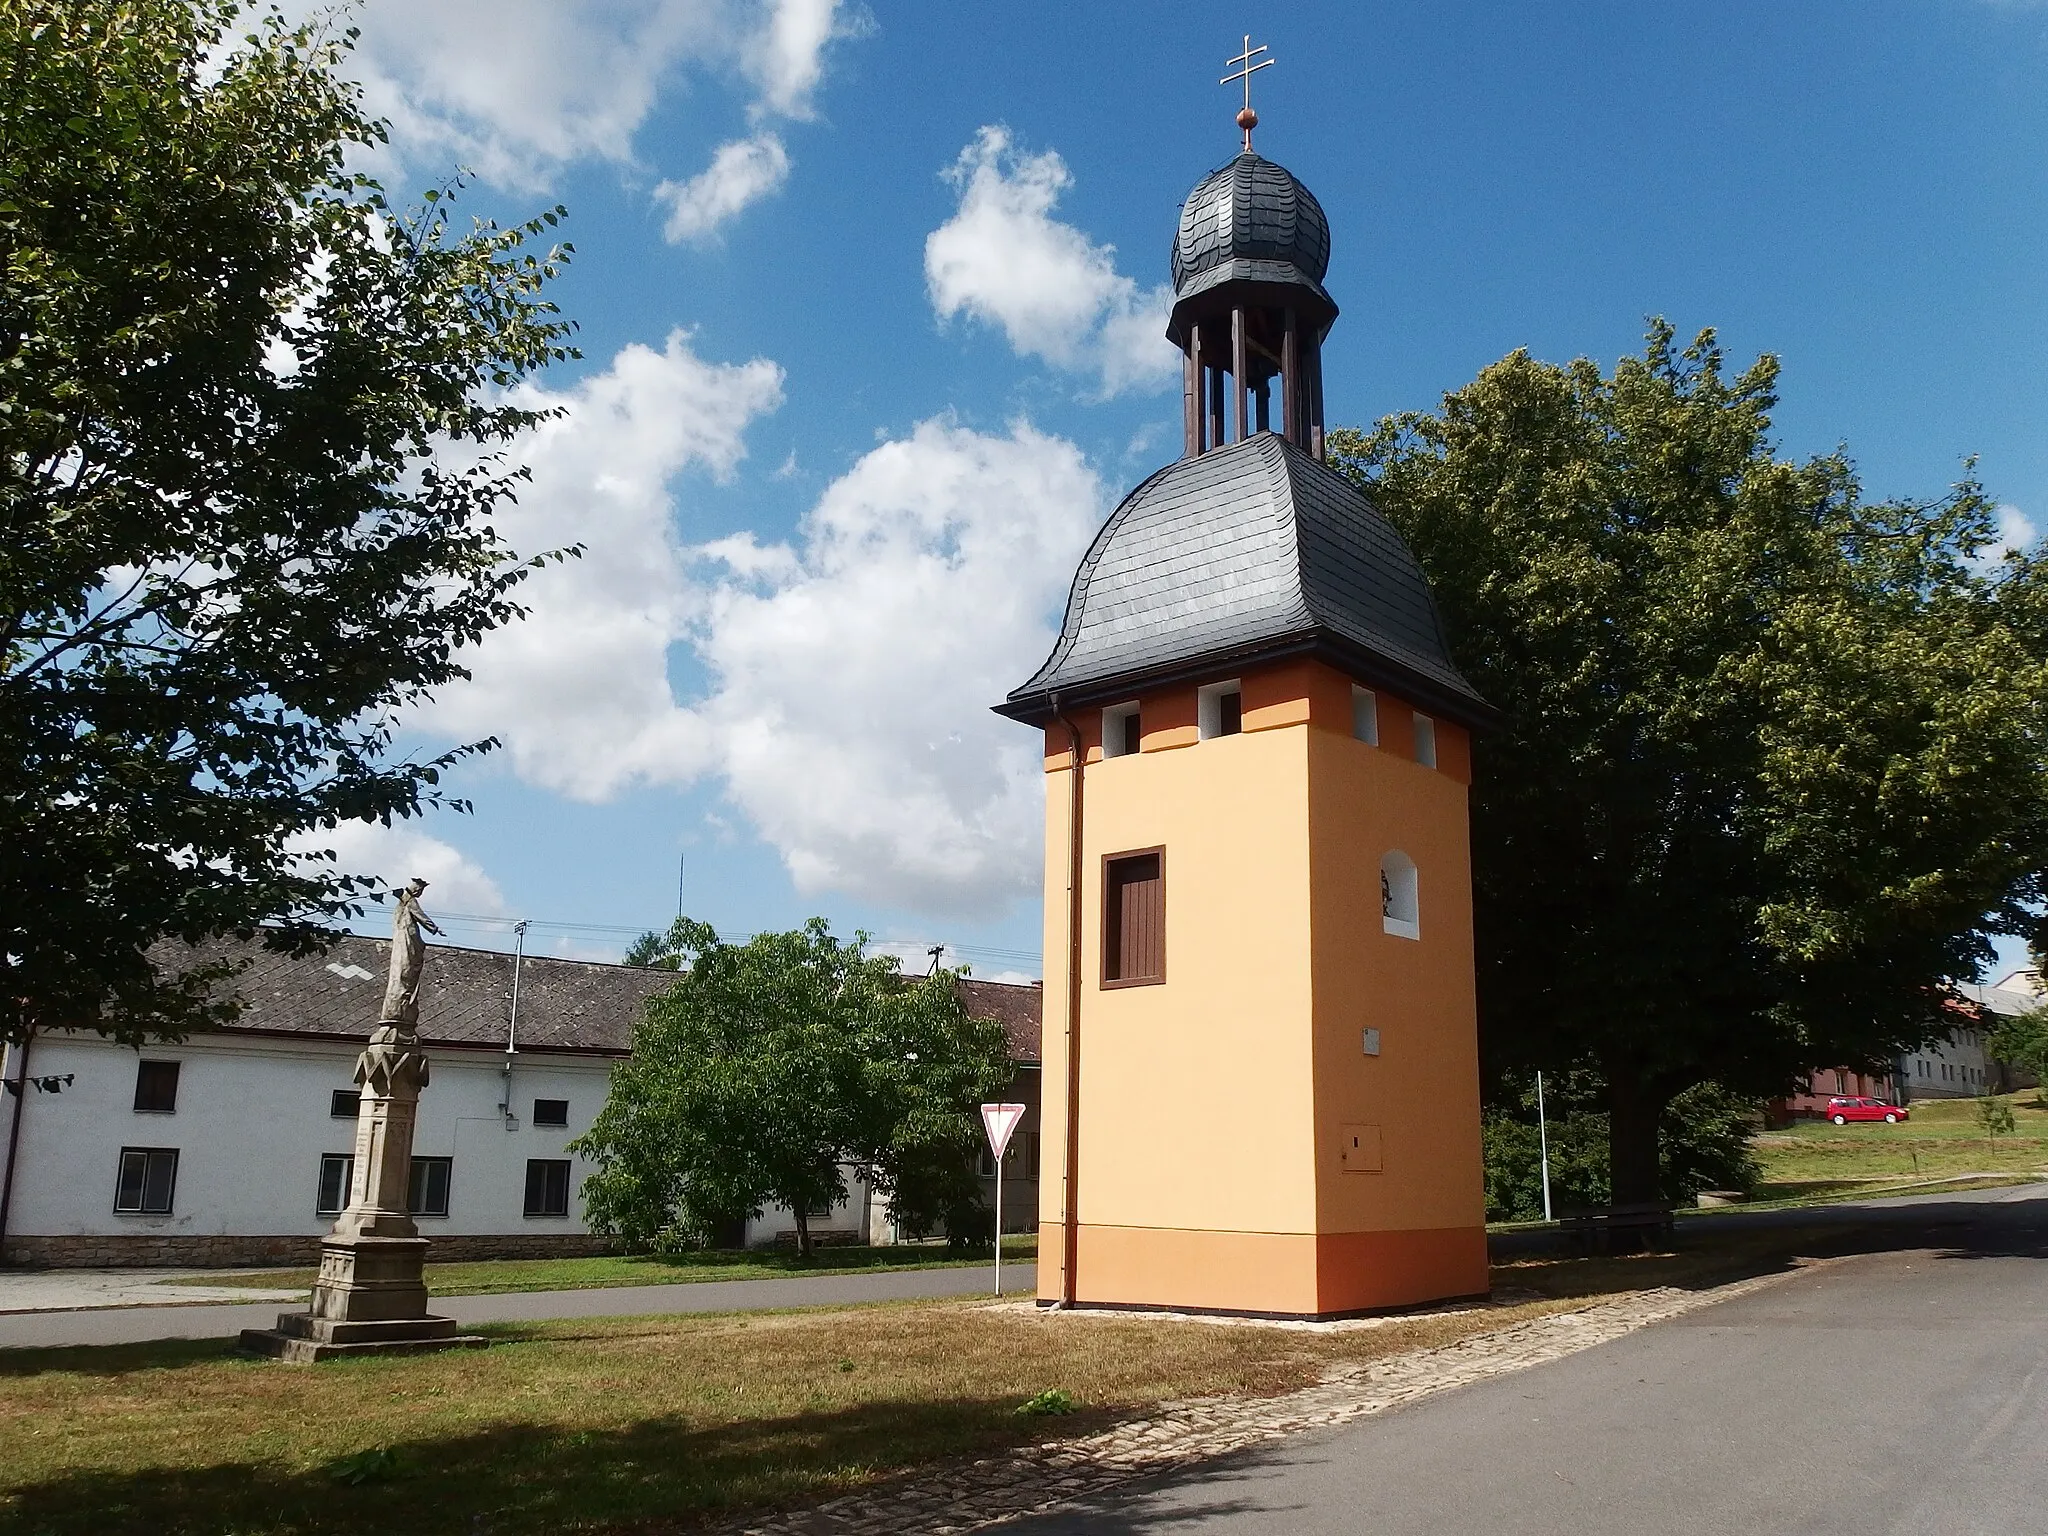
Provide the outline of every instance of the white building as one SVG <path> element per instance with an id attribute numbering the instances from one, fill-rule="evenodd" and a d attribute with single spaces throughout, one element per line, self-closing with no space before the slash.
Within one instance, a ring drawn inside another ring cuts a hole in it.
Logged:
<path id="1" fill-rule="evenodd" d="M 247 1006 L 234 1025 L 174 1044 L 130 1048 L 89 1033 L 44 1034 L 7 1054 L 0 1080 L 0 1262 L 46 1265 L 241 1265 L 310 1262 L 345 1198 L 355 1135 L 354 1065 L 381 1004 L 388 941 L 342 936 L 321 956 L 295 959 L 254 945 L 223 944 L 208 952 L 250 962 L 236 984 Z M 420 1101 L 413 1153 L 412 1212 L 436 1259 L 573 1255 L 605 1248 L 585 1222 L 579 1189 L 592 1168 L 567 1147 L 596 1119 L 646 999 L 675 979 L 666 971 L 528 956 L 518 963 L 506 953 L 430 945 L 423 979 L 420 1030 L 432 1077 Z M 855 1178 L 846 1202 L 806 1223 L 824 1240 L 893 1239 L 886 1211 Z M 1036 1136 L 1037 989 L 967 985 L 995 995 L 1015 1051 L 1029 1043 L 1030 1135 Z M 1009 1160 L 1005 1211 L 1036 1212 L 1035 1166 L 1024 1180 L 1020 1147 Z M 785 1240 L 795 1227 L 790 1213 L 777 1207 L 748 1223 L 744 1240 L 759 1244 Z"/>

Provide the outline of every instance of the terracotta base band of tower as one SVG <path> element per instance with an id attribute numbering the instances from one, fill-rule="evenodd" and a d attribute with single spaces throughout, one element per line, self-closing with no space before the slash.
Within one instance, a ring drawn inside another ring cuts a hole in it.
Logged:
<path id="1" fill-rule="evenodd" d="M 1325 1319 L 1393 1311 L 1484 1296 L 1490 1290 L 1485 1227 L 1309 1234 L 1102 1226 L 1083 1223 L 1076 1232 L 1076 1305 L 1299 1319 Z M 1062 1278 L 1055 1268 L 1041 1267 L 1040 1296 L 1047 1305 L 1060 1297 Z M 1044 1224 L 1040 1232 L 1041 1253 L 1059 1252 L 1064 1235 L 1058 1224 Z"/>

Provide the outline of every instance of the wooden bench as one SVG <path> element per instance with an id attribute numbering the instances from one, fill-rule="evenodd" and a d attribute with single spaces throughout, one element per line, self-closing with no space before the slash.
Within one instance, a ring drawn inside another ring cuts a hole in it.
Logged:
<path id="1" fill-rule="evenodd" d="M 1674 1235 L 1673 1207 L 1667 1202 L 1643 1202 L 1596 1209 L 1567 1211 L 1560 1217 L 1560 1225 L 1568 1250 L 1584 1253 L 1624 1254 L 1645 1251 Z"/>

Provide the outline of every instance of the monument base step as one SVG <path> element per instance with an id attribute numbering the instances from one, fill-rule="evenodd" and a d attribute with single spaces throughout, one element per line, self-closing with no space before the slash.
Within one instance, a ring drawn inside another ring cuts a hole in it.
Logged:
<path id="1" fill-rule="evenodd" d="M 242 1351 L 292 1363 L 311 1363 L 325 1359 L 367 1355 L 422 1353 L 446 1349 L 487 1347 L 490 1341 L 484 1336 L 460 1334 L 454 1318 L 430 1316 L 380 1321 L 336 1321 L 301 1312 L 281 1314 L 274 1330 L 244 1329 L 238 1345 Z"/>

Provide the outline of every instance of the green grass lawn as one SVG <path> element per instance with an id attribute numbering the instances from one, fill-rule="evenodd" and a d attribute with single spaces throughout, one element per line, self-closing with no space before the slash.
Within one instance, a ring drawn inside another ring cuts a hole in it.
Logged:
<path id="1" fill-rule="evenodd" d="M 629 1255 L 581 1258 L 427 1263 L 425 1277 L 430 1293 L 444 1296 L 776 1278 L 845 1272 L 883 1272 L 939 1267 L 990 1266 L 990 1256 L 964 1258 L 939 1245 L 902 1245 L 886 1247 L 821 1247 L 805 1260 L 791 1250 L 714 1251 L 673 1256 Z M 204 1284 L 257 1289 L 310 1289 L 317 1273 L 311 1267 L 207 1274 Z M 1012 1235 L 1004 1239 L 1005 1261 L 1031 1262 L 1036 1258 L 1036 1235 Z"/>
<path id="2" fill-rule="evenodd" d="M 1664 1284 L 1697 1285 L 1795 1262 L 1805 1234 L 1776 1232 L 1681 1239 L 1681 1252 L 1613 1259 L 1532 1258 L 1497 1268 L 1494 1281 L 1513 1304 L 1390 1318 L 1374 1328 L 1326 1333 L 1106 1315 L 1054 1316 L 1017 1303 L 929 1302 L 763 1314 L 581 1320 L 494 1329 L 490 1350 L 292 1367 L 236 1357 L 225 1343 L 184 1341 L 106 1348 L 0 1352 L 0 1531 L 35 1536 L 636 1536 L 685 1531 L 726 1512 L 835 1496 L 918 1468 L 1093 1429 L 1189 1396 L 1274 1394 L 1314 1382 L 1328 1366 L 1426 1348 L 1610 1294 Z M 1079 1412 L 1059 1419 L 1019 1416 L 1019 1404 L 1053 1387 L 1072 1394 Z"/>
<path id="3" fill-rule="evenodd" d="M 1785 1130 L 1760 1134 L 1753 1143 L 1764 1174 L 1755 1198 L 1773 1200 L 1878 1193 L 1885 1189 L 1963 1174 L 2018 1176 L 2048 1171 L 2048 1113 L 2029 1091 L 2002 1099 L 2012 1108 L 2017 1126 L 2012 1134 L 1988 1136 L 1977 1118 L 1977 1100 L 1919 1100 L 1910 1105 L 1910 1120 L 1897 1125 L 1804 1122 Z"/>

